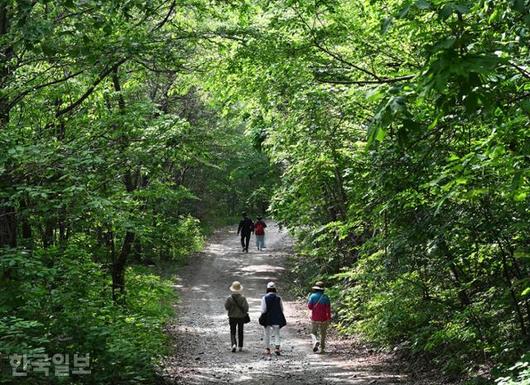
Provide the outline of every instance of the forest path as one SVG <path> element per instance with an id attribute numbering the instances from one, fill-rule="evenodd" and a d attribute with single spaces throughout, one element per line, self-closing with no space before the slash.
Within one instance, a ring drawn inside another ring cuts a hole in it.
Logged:
<path id="1" fill-rule="evenodd" d="M 276 224 L 268 223 L 265 251 L 256 251 L 253 236 L 249 253 L 242 253 L 235 229 L 221 229 L 212 236 L 205 250 L 192 260 L 181 272 L 178 287 L 182 298 L 177 310 L 178 318 L 170 328 L 170 333 L 174 335 L 175 350 L 173 355 L 164 362 L 163 369 L 164 378 L 171 384 L 242 384 L 247 385 L 288 384 L 323 385 L 328 384 L 389 385 L 414 383 L 378 355 L 351 351 L 351 342 L 342 340 L 329 341 L 326 355 L 314 354 L 310 346 L 308 313 L 303 303 L 293 298 L 282 289 L 281 275 L 285 268 L 285 259 L 291 249 L 292 241 L 286 233 L 279 230 Z M 264 356 L 263 329 L 258 323 L 260 298 L 263 294 L 267 281 L 277 281 L 278 290 L 283 299 L 288 325 L 282 329 L 282 355 L 269 357 Z M 240 280 L 250 306 L 251 323 L 245 326 L 245 346 L 243 352 L 231 353 L 229 331 L 224 301 L 229 294 L 228 288 L 233 280 Z"/>

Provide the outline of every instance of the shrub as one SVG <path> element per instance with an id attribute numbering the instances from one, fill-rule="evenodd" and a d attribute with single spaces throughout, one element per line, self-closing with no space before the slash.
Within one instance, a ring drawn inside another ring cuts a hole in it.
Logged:
<path id="1" fill-rule="evenodd" d="M 101 266 L 93 262 L 89 254 L 76 246 L 69 246 L 64 251 L 55 248 L 29 253 L 23 250 L 12 250 L 4 252 L 0 264 L 2 273 L 7 279 L 2 280 L 0 295 L 3 315 L 0 319 L 0 351 L 4 360 L 3 364 L 4 370 L 0 378 L 2 383 L 33 384 L 46 380 L 47 383 L 72 383 L 103 384 L 125 382 L 132 384 L 151 383 L 155 379 L 155 363 L 167 350 L 167 338 L 162 328 L 173 314 L 171 303 L 174 299 L 174 292 L 170 282 L 139 268 L 129 268 L 126 273 L 127 287 L 127 303 L 121 307 L 112 302 L 110 276 L 103 271 Z M 7 357 L 14 354 L 31 354 L 55 354 L 90 354 L 90 364 L 91 374 L 62 378 L 29 372 L 27 377 L 13 378 Z"/>
<path id="2" fill-rule="evenodd" d="M 509 369 L 516 374 L 512 376 L 504 377 L 497 379 L 497 385 L 530 385 L 530 361 L 522 361 L 515 364 L 515 365 Z"/>

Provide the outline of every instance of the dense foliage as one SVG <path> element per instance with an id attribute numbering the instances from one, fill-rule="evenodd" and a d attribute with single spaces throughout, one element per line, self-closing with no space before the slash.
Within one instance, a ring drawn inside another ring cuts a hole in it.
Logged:
<path id="1" fill-rule="evenodd" d="M 148 271 L 129 268 L 126 273 L 128 296 L 129 300 L 126 307 L 115 306 L 112 300 L 110 279 L 99 264 L 93 262 L 90 255 L 79 245 L 70 245 L 65 251 L 52 248 L 8 254 L 4 253 L 2 260 L 2 271 L 10 270 L 10 277 L 7 287 L 3 285 L 1 295 L 3 311 L 7 310 L 8 316 L 1 317 L 0 332 L 2 336 L 2 352 L 9 355 L 9 363 L 3 362 L 4 376 L 2 380 L 6 383 L 59 383 L 58 365 L 48 365 L 48 377 L 43 370 L 28 370 L 37 362 L 44 362 L 45 356 L 69 355 L 69 369 L 75 370 L 74 355 L 90 355 L 90 374 L 74 376 L 80 378 L 85 383 L 112 383 L 118 381 L 133 383 L 153 381 L 155 373 L 153 369 L 159 357 L 169 350 L 162 328 L 172 315 L 171 303 L 174 299 L 174 291 L 169 280 L 164 280 Z M 25 373 L 27 377 L 12 377 L 12 367 L 16 366 L 12 360 L 20 364 L 14 369 L 19 375 Z"/>
<path id="2" fill-rule="evenodd" d="M 53 1 L 0 1 L 0 383 L 153 383 L 157 361 L 169 350 L 163 326 L 172 317 L 174 297 L 170 277 L 160 278 L 154 265 L 166 266 L 183 261 L 202 246 L 203 230 L 238 214 L 245 207 L 262 209 L 268 199 L 259 173 L 268 174 L 268 158 L 254 150 L 252 139 L 244 134 L 240 120 L 220 119 L 220 110 L 209 103 L 208 98 L 196 84 L 208 66 L 199 60 L 205 35 L 201 18 L 208 13 L 201 2 L 67 0 Z M 56 354 L 90 354 L 90 375 L 55 376 L 53 368 L 59 364 L 36 355 L 44 364 L 51 364 L 49 376 L 25 366 L 34 354 L 52 356 Z M 21 361 L 17 371 L 28 374 L 24 377 L 12 377 L 12 366 Z"/>
<path id="3" fill-rule="evenodd" d="M 488 372 L 494 365 L 515 362 L 530 344 L 529 166 L 530 4 L 527 0 L 461 0 L 307 1 L 255 1 L 245 7 L 235 32 L 242 42 L 233 47 L 219 77 L 232 86 L 217 90 L 219 97 L 242 99 L 252 132 L 260 131 L 264 150 L 282 170 L 282 184 L 273 197 L 272 212 L 298 236 L 301 255 L 297 271 L 309 280 L 319 276 L 335 282 L 335 299 L 341 302 L 339 316 L 345 331 L 360 331 L 371 340 L 384 345 L 400 344 L 412 352 L 429 356 L 449 374 Z"/>

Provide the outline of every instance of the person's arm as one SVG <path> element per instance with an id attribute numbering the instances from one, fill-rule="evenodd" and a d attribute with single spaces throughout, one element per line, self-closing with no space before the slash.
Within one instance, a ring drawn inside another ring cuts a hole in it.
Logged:
<path id="1" fill-rule="evenodd" d="M 238 236 L 243 226 L 244 221 L 240 221 L 237 232 L 237 234 Z"/>
<path id="2" fill-rule="evenodd" d="M 252 220 L 250 220 L 250 229 L 251 233 L 254 233 L 254 224 Z"/>
<path id="3" fill-rule="evenodd" d="M 308 302 L 307 305 L 310 310 L 313 310 L 314 305 L 313 296 L 311 293 L 308 298 Z"/>
<path id="4" fill-rule="evenodd" d="M 229 311 L 231 306 L 229 305 L 231 305 L 230 302 L 230 297 L 226 299 L 224 306 L 227 311 Z"/>
<path id="5" fill-rule="evenodd" d="M 266 228 L 267 226 L 265 222 L 261 222 L 263 223 L 263 227 Z"/>
<path id="6" fill-rule="evenodd" d="M 280 296 L 280 305 L 282 313 L 283 313 L 284 309 L 283 302 L 282 298 Z"/>
<path id="7" fill-rule="evenodd" d="M 267 309 L 265 298 L 266 297 L 262 297 L 261 302 L 261 313 L 264 314 L 266 313 Z"/>

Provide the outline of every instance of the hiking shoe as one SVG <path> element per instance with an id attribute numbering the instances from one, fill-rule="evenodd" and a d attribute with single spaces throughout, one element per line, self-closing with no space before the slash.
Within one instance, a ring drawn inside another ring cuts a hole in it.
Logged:
<path id="1" fill-rule="evenodd" d="M 280 350 L 280 346 L 276 346 L 275 350 L 275 354 L 279 356 L 281 354 Z"/>
<path id="2" fill-rule="evenodd" d="M 231 352 L 232 351 L 234 354 L 236 351 L 236 347 L 237 349 L 236 345 L 233 345 L 232 348 Z"/>
<path id="3" fill-rule="evenodd" d="M 266 348 L 265 353 L 263 354 L 270 355 L 271 355 L 271 351 L 270 348 Z"/>
<path id="4" fill-rule="evenodd" d="M 315 354 L 318 350 L 320 344 L 317 340 L 317 343 L 316 341 L 313 347 L 313 352 L 315 352 Z"/>
<path id="5" fill-rule="evenodd" d="M 242 352 L 243 348 L 244 347 L 239 347 L 238 351 L 239 349 L 239 352 Z"/>

